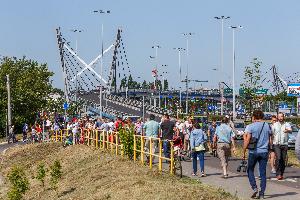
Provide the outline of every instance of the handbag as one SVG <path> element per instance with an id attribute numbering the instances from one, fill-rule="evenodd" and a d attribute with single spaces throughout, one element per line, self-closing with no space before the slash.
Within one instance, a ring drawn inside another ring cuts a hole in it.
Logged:
<path id="1" fill-rule="evenodd" d="M 252 137 L 251 138 L 250 143 L 249 141 L 248 149 L 251 150 L 255 150 L 257 147 L 257 142 L 259 141 L 261 133 L 262 133 L 265 123 L 266 122 L 264 122 L 260 132 L 258 136 L 258 138 Z"/>
<path id="2" fill-rule="evenodd" d="M 204 145 L 205 144 L 200 144 L 199 146 L 195 147 L 195 151 L 205 151 L 206 149 Z"/>

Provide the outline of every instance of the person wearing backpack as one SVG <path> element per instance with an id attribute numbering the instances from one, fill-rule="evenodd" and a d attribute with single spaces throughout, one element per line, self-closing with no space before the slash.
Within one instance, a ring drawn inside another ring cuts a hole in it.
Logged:
<path id="1" fill-rule="evenodd" d="M 247 171 L 249 182 L 253 191 L 251 198 L 255 198 L 264 199 L 264 196 L 266 188 L 266 169 L 268 161 L 269 148 L 272 147 L 272 132 L 268 123 L 263 121 L 264 113 L 259 110 L 255 110 L 253 113 L 252 119 L 254 122 L 246 127 L 245 132 L 244 140 L 243 155 L 243 159 L 247 158 L 246 157 L 246 152 L 248 148 L 248 167 Z M 254 174 L 254 170 L 257 163 L 259 163 L 259 171 L 261 179 L 260 186 L 260 190 L 258 190 Z"/>

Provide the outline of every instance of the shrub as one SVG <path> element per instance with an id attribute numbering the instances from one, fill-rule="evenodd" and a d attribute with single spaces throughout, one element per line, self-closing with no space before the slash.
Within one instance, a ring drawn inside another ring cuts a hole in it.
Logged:
<path id="1" fill-rule="evenodd" d="M 56 160 L 52 166 L 50 166 L 51 172 L 50 171 L 51 179 L 50 177 L 51 186 L 53 189 L 57 189 L 57 185 L 59 180 L 62 176 L 62 168 L 60 162 L 61 161 Z"/>
<path id="2" fill-rule="evenodd" d="M 20 167 L 15 167 L 17 166 L 13 167 L 11 171 L 8 175 L 8 178 L 11 184 L 11 188 L 8 193 L 8 198 L 11 200 L 19 200 L 23 198 L 23 196 L 29 188 L 29 181 L 25 174 L 24 169 Z"/>
<path id="3" fill-rule="evenodd" d="M 123 148 L 124 154 L 128 156 L 130 158 L 128 159 L 133 159 L 134 153 L 134 139 L 135 131 L 133 126 L 129 126 L 131 127 L 120 128 L 119 131 L 119 135 L 121 142 L 123 146 Z M 137 139 L 136 145 L 136 149 L 140 150 L 140 139 Z M 138 158 L 138 154 L 139 155 L 137 151 L 137 156 Z"/>
<path id="4" fill-rule="evenodd" d="M 37 170 L 37 174 L 36 179 L 38 179 L 41 183 L 44 188 L 44 186 L 46 174 L 47 169 L 46 169 L 44 164 L 42 162 L 40 165 L 39 163 Z"/>

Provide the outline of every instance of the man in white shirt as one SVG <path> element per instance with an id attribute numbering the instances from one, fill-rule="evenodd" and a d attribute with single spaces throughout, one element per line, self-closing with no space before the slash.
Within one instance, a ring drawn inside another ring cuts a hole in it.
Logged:
<path id="1" fill-rule="evenodd" d="M 283 113 L 279 113 L 278 116 L 278 122 L 274 123 L 272 127 L 273 137 L 274 135 L 273 141 L 276 158 L 275 167 L 276 165 L 276 176 L 278 180 L 282 180 L 285 169 L 285 164 L 288 148 L 288 138 L 289 138 L 288 134 L 292 132 L 291 126 L 289 123 L 285 122 L 284 115 Z"/>

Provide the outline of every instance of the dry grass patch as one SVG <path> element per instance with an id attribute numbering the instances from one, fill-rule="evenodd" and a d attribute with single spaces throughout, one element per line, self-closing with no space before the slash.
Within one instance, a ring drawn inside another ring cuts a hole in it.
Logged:
<path id="1" fill-rule="evenodd" d="M 231 199 L 235 199 L 230 195 L 222 190 L 213 188 L 187 178 L 179 180 L 178 178 L 170 176 L 166 174 L 162 175 L 155 170 L 151 171 L 146 167 L 143 167 L 128 160 L 93 148 L 81 145 L 64 148 L 59 144 L 40 144 L 36 145 L 31 145 L 20 147 L 8 151 L 4 159 L 1 169 L 2 174 L 6 176 L 11 167 L 15 164 L 22 165 L 26 170 L 27 175 L 30 179 L 30 191 L 26 194 L 25 199 L 103 199 L 183 199 L 204 199 L 208 200 L 213 199 Z M 58 184 L 58 188 L 57 192 L 50 189 L 49 180 L 46 180 L 46 186 L 44 189 L 37 180 L 32 178 L 36 173 L 36 169 L 39 163 L 43 162 L 48 166 L 58 159 L 62 163 L 63 175 L 62 179 Z M 2 190 L 0 188 L 0 198 L 5 199 L 8 185 L 6 182 Z"/>

